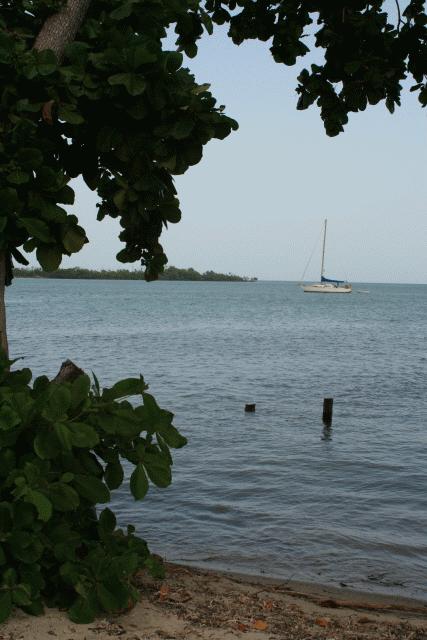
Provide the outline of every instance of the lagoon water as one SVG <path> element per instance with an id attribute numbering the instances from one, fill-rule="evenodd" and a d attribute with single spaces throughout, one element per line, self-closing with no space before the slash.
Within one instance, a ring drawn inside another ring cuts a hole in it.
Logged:
<path id="1" fill-rule="evenodd" d="M 143 503 L 136 503 L 124 489 L 115 493 L 115 507 L 123 524 L 134 523 L 153 549 L 170 560 L 249 573 L 311 581 L 427 599 L 427 285 L 362 285 L 370 294 L 357 293 L 347 296 L 305 295 L 295 284 L 277 282 L 227 283 L 53 280 L 19 279 L 7 294 L 11 354 L 39 374 L 55 375 L 61 361 L 69 357 L 107 385 L 120 378 L 143 373 L 159 403 L 176 414 L 175 423 L 189 439 L 189 445 L 175 453 L 174 482 L 167 490 L 152 489 Z M 325 431 L 320 418 L 325 395 L 335 397 L 333 428 Z M 244 414 L 245 402 L 256 402 L 256 413 Z"/>

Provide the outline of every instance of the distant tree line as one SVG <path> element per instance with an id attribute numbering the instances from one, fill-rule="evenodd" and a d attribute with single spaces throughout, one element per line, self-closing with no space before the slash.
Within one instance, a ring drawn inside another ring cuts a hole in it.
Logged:
<path id="1" fill-rule="evenodd" d="M 39 268 L 15 268 L 14 273 L 15 277 L 38 278 L 69 279 L 91 279 L 114 280 L 144 280 L 144 272 L 141 270 L 135 270 L 131 271 L 126 269 L 110 270 L 95 270 L 77 267 L 59 269 L 52 272 L 46 272 Z M 192 268 L 179 268 L 172 266 L 165 268 L 164 272 L 160 274 L 159 279 L 164 280 L 195 281 L 223 281 L 242 282 L 257 281 L 257 278 L 242 277 L 231 273 L 227 274 L 217 273 L 211 270 L 201 273 Z"/>

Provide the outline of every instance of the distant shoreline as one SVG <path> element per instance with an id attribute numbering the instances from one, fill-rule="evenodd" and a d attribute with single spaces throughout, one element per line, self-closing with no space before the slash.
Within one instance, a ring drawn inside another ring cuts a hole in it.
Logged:
<path id="1" fill-rule="evenodd" d="M 72 268 L 60 269 L 53 272 L 45 272 L 41 269 L 37 268 L 14 268 L 14 276 L 19 278 L 73 279 L 110 280 L 145 280 L 143 271 L 132 271 L 124 269 L 114 270 L 94 270 L 77 267 Z M 248 277 L 231 274 L 225 274 L 208 271 L 200 273 L 191 268 L 177 268 L 172 266 L 166 268 L 164 272 L 159 276 L 159 280 L 178 281 L 198 281 L 207 282 L 211 281 L 220 282 L 254 282 L 258 280 L 256 277 Z"/>

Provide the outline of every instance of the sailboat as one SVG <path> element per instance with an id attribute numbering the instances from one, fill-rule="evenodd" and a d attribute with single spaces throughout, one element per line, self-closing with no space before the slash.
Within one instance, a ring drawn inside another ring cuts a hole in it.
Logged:
<path id="1" fill-rule="evenodd" d="M 304 292 L 315 293 L 352 293 L 352 285 L 342 280 L 327 278 L 324 275 L 325 249 L 326 244 L 327 220 L 326 218 L 324 222 L 323 240 L 320 282 L 301 286 Z"/>

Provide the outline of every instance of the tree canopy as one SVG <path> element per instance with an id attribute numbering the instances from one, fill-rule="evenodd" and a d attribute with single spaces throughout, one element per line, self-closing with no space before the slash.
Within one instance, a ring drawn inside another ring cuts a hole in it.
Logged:
<path id="1" fill-rule="evenodd" d="M 37 47 L 40 33 L 51 16 L 64 10 L 66 0 L 1 0 L 0 5 L 0 251 L 8 260 L 6 283 L 10 283 L 12 274 L 10 258 L 25 264 L 24 252 L 34 251 L 43 270 L 57 270 L 63 256 L 75 253 L 88 241 L 76 215 L 68 213 L 63 206 L 75 202 L 70 180 L 79 176 L 99 195 L 98 220 L 108 216 L 120 219 L 122 248 L 116 259 L 126 263 L 141 261 L 148 279 L 155 279 L 168 261 L 159 240 L 163 228 L 182 218 L 173 178 L 201 160 L 204 146 L 213 138 L 225 138 L 238 124 L 226 115 L 205 84 L 199 85 L 184 64 L 184 54 L 190 58 L 197 55 L 197 43 L 204 31 L 211 34 L 215 25 L 227 24 L 230 37 L 237 45 L 248 39 L 267 41 L 275 62 L 293 66 L 300 57 L 307 56 L 308 66 L 298 75 L 298 110 L 317 103 L 327 134 L 333 136 L 342 131 L 350 112 L 362 111 L 369 105 L 384 101 L 390 112 L 399 104 L 403 81 L 409 76 L 423 106 L 427 103 L 427 19 L 423 0 L 409 0 L 402 9 L 397 2 L 347 0 L 345 4 L 308 0 L 84 0 L 86 11 L 75 39 L 60 51 Z M 309 64 L 313 45 L 324 52 L 324 62 Z M 165 36 L 173 28 L 176 34 L 176 48 L 166 49 Z"/>

